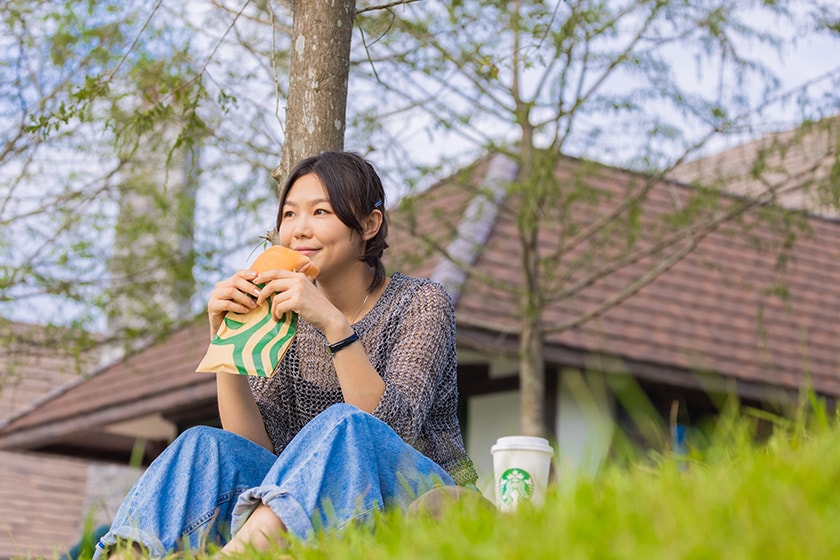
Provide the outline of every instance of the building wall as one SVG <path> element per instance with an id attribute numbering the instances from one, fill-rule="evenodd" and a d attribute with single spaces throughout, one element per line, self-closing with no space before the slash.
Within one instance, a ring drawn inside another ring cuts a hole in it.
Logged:
<path id="1" fill-rule="evenodd" d="M 82 510 L 86 519 L 90 519 L 91 526 L 96 527 L 110 523 L 129 490 L 141 473 L 141 469 L 122 465 L 99 463 L 91 463 L 88 468 L 87 475 L 87 490 Z"/>
<path id="2" fill-rule="evenodd" d="M 555 447 L 555 476 L 562 477 L 564 473 L 570 470 L 585 476 L 595 474 L 607 456 L 612 438 L 614 426 L 614 402 L 597 377 L 586 377 L 575 371 L 565 371 L 561 374 L 557 389 L 557 414 L 555 420 L 555 432 L 557 436 Z"/>
<path id="3" fill-rule="evenodd" d="M 467 413 L 468 417 L 466 439 L 467 450 L 477 469 L 479 476 L 478 487 L 489 500 L 493 498 L 492 476 L 492 458 L 490 450 L 497 438 L 506 435 L 514 435 L 519 433 L 519 391 L 513 391 L 476 396 L 469 398 Z"/>
<path id="4" fill-rule="evenodd" d="M 110 521 L 110 517 L 140 472 L 135 469 L 43 454 L 0 451 L 0 559 L 35 557 L 56 558 L 79 540 L 84 525 L 87 521 L 94 527 Z"/>

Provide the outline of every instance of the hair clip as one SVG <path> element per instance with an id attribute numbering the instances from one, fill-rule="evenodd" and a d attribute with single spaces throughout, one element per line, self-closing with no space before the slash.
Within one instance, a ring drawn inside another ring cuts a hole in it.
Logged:
<path id="1" fill-rule="evenodd" d="M 382 199 L 379 199 L 374 205 L 374 209 L 379 208 L 382 204 Z"/>

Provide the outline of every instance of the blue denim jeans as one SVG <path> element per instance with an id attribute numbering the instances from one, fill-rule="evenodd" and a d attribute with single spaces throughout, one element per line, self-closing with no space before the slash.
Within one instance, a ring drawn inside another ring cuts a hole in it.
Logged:
<path id="1" fill-rule="evenodd" d="M 148 549 L 151 557 L 158 558 L 178 550 L 203 550 L 208 543 L 225 544 L 259 504 L 265 504 L 281 519 L 290 533 L 305 540 L 317 530 L 337 530 L 350 523 L 366 521 L 374 510 L 396 507 L 405 509 L 416 497 L 435 486 L 455 484 L 441 467 L 406 443 L 385 423 L 351 405 L 339 404 L 330 407 L 307 424 L 279 456 L 236 434 L 215 428 L 197 427 L 185 431 L 154 461 L 133 487 L 118 511 L 109 532 L 98 542 L 95 560 L 119 539 L 140 543 Z"/>

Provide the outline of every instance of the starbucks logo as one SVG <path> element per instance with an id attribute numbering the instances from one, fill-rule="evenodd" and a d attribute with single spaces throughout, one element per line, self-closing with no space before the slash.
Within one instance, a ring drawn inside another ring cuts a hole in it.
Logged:
<path id="1" fill-rule="evenodd" d="M 534 492 L 534 483 L 532 477 L 528 472 L 518 468 L 512 468 L 503 472 L 499 480 L 499 497 L 504 504 L 510 506 L 522 501 L 531 499 Z"/>

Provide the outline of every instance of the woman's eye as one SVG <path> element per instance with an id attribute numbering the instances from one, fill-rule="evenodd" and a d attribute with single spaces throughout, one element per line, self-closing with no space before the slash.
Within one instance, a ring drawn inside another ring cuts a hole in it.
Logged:
<path id="1" fill-rule="evenodd" d="M 283 218 L 288 218 L 293 216 L 294 214 L 295 213 L 289 210 L 287 210 L 282 213 Z"/>
<path id="2" fill-rule="evenodd" d="M 316 214 L 314 215 L 325 215 L 329 213 L 328 210 L 324 209 L 316 209 L 314 213 Z"/>

